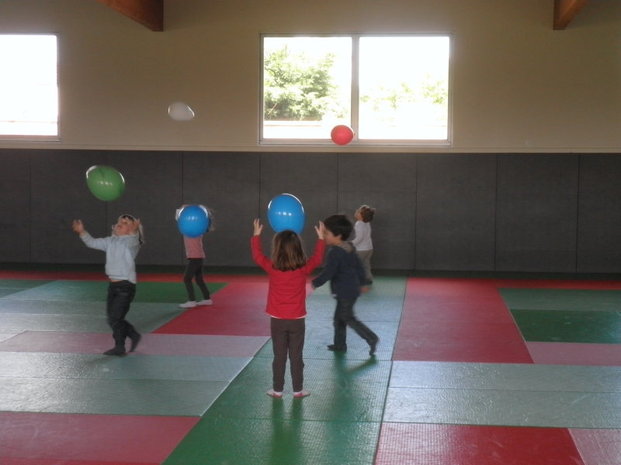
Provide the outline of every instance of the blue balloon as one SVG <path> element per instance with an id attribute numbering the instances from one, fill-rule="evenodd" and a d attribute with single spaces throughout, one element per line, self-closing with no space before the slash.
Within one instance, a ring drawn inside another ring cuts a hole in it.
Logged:
<path id="1" fill-rule="evenodd" d="M 286 230 L 291 230 L 299 234 L 302 232 L 305 221 L 305 213 L 302 204 L 298 198 L 291 194 L 283 193 L 273 198 L 268 205 L 267 210 L 268 220 L 273 230 L 277 233 Z"/>
<path id="2" fill-rule="evenodd" d="M 189 205 L 182 208 L 177 219 L 177 223 L 179 231 L 186 236 L 191 237 L 197 237 L 208 231 L 210 224 L 210 217 L 205 207 L 197 205 Z"/>

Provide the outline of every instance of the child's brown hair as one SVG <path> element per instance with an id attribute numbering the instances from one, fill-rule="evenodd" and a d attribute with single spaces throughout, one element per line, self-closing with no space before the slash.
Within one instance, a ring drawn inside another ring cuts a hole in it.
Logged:
<path id="1" fill-rule="evenodd" d="M 307 259 L 303 249 L 300 237 L 294 231 L 286 230 L 278 233 L 273 237 L 272 252 L 272 266 L 276 269 L 282 271 L 292 271 L 302 267 L 306 264 Z"/>
<path id="2" fill-rule="evenodd" d="M 358 210 L 362 219 L 363 222 L 367 223 L 372 221 L 374 216 L 375 210 L 375 208 L 373 208 L 367 205 L 361 205 Z"/>

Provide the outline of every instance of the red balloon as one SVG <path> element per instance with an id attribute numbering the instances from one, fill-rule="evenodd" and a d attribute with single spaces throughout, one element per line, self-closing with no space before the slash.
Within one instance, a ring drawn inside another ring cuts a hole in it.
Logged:
<path id="1" fill-rule="evenodd" d="M 331 138 L 334 143 L 340 145 L 346 145 L 352 141 L 354 134 L 351 128 L 345 125 L 337 125 L 332 129 L 331 134 Z"/>

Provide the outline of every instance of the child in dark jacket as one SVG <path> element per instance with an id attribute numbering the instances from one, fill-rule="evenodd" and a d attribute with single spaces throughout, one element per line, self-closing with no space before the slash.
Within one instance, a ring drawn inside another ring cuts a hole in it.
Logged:
<path id="1" fill-rule="evenodd" d="M 347 241 L 353 231 L 353 226 L 350 220 L 344 215 L 332 215 L 324 220 L 324 239 L 329 248 L 323 272 L 312 281 L 313 288 L 319 287 L 329 280 L 332 293 L 335 297 L 337 302 L 334 317 L 334 343 L 328 346 L 328 350 L 345 352 L 347 348 L 346 339 L 346 330 L 348 325 L 370 345 L 369 355 L 374 356 L 379 338 L 373 331 L 355 317 L 354 312 L 354 305 L 361 292 L 361 283 L 365 282 L 365 273 L 361 262 L 352 244 Z"/>

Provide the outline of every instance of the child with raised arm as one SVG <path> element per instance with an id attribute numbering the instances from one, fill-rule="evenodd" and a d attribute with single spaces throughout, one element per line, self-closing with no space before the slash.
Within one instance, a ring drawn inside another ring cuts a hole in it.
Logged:
<path id="1" fill-rule="evenodd" d="M 374 356 L 379 338 L 373 331 L 355 317 L 354 312 L 354 305 L 361 292 L 365 278 L 364 270 L 355 249 L 351 243 L 347 241 L 353 229 L 353 225 L 345 215 L 332 215 L 324 220 L 324 240 L 329 247 L 324 271 L 312 281 L 313 288 L 319 287 L 329 280 L 332 293 L 335 297 L 337 302 L 333 320 L 334 328 L 334 337 L 333 344 L 328 345 L 328 350 L 344 352 L 347 350 L 346 337 L 346 330 L 348 325 L 370 345 L 369 355 Z"/>
<path id="2" fill-rule="evenodd" d="M 355 235 L 352 242 L 361 261 L 365 272 L 365 284 L 368 285 L 372 284 L 373 280 L 371 269 L 371 259 L 373 252 L 373 244 L 371 236 L 371 221 L 373 220 L 375 209 L 367 205 L 361 205 L 355 212 L 354 216 L 356 220 L 354 227 Z"/>
<path id="3" fill-rule="evenodd" d="M 104 238 L 93 238 L 85 229 L 81 220 L 74 220 L 72 226 L 73 231 L 79 234 L 81 239 L 87 247 L 106 252 L 105 272 L 109 279 L 107 298 L 107 321 L 113 332 L 114 347 L 104 352 L 105 355 L 122 356 L 126 355 L 125 341 L 128 337 L 131 341 L 130 352 L 134 351 L 140 341 L 141 336 L 131 324 L 125 319 L 136 291 L 136 282 L 135 259 L 143 242 L 142 226 L 139 219 L 135 218 L 131 215 L 125 214 L 120 216 L 113 228 L 112 235 Z"/>
<path id="4" fill-rule="evenodd" d="M 274 357 L 272 362 L 273 376 L 273 387 L 265 393 L 274 398 L 282 398 L 283 394 L 287 357 L 289 358 L 294 398 L 302 398 L 311 394 L 303 388 L 303 351 L 305 335 L 306 297 L 307 276 L 322 263 L 325 246 L 323 238 L 324 228 L 321 222 L 315 228 L 318 238 L 312 257 L 307 262 L 300 238 L 294 231 L 286 230 L 278 233 L 273 237 L 271 259 L 262 253 L 261 236 L 263 225 L 255 218 L 253 235 L 251 241 L 252 259 L 269 274 L 269 282 L 266 312 L 270 317 L 271 336 Z"/>

